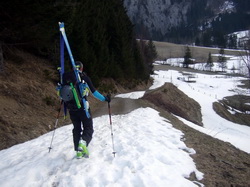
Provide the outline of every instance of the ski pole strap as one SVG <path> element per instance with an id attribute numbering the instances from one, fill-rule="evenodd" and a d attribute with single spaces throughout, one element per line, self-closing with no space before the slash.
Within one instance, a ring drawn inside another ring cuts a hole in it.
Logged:
<path id="1" fill-rule="evenodd" d="M 75 88 L 71 82 L 70 85 L 70 86 L 73 93 L 74 98 L 76 102 L 78 109 L 82 108 L 81 107 L 81 106 L 77 93 Z"/>

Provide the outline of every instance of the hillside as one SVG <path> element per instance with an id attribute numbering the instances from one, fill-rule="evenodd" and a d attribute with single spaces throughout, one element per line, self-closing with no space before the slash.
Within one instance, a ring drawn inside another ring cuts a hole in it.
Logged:
<path id="1" fill-rule="evenodd" d="M 171 114 L 176 114 L 186 119 L 187 115 L 185 112 L 190 114 L 195 109 L 191 106 L 197 104 L 196 102 L 187 96 L 171 84 L 165 84 L 165 85 L 155 90 L 146 93 L 143 98 L 150 103 L 152 108 L 154 108 L 158 111 L 160 111 L 161 115 L 171 121 L 174 127 L 182 131 L 185 135 L 184 139 L 186 144 L 190 147 L 195 149 L 196 153 L 192 156 L 196 163 L 199 170 L 204 173 L 204 179 L 200 182 L 206 186 L 211 187 L 217 186 L 222 187 L 231 186 L 246 187 L 250 186 L 249 180 L 248 180 L 250 173 L 250 155 L 240 150 L 228 143 L 219 140 L 195 130 L 184 123 Z M 171 107 L 165 105 L 169 102 L 169 97 L 176 101 L 179 104 Z M 199 117 L 192 115 L 193 120 L 199 120 Z M 157 102 L 158 98 L 162 98 L 161 102 Z M 184 108 L 185 103 L 193 103 L 185 106 Z M 185 109 L 184 114 L 180 109 Z M 174 94 L 172 93 L 182 93 L 180 94 Z M 201 111 L 196 111 L 197 114 Z M 167 89 L 169 92 L 165 93 Z M 178 114 L 175 112 L 179 110 Z M 193 176 L 195 180 L 195 175 L 193 175 Z"/>
<path id="2" fill-rule="evenodd" d="M 58 108 L 60 108 L 60 102 L 57 96 L 55 88 L 55 80 L 57 79 L 56 72 L 53 67 L 49 65 L 47 61 L 36 57 L 28 53 L 25 53 L 21 51 L 15 50 L 11 59 L 5 60 L 5 73 L 0 75 L 0 85 L 1 89 L 0 94 L 0 130 L 1 128 L 0 135 L 0 150 L 16 144 L 21 143 L 36 137 L 45 133 L 52 129 L 54 125 L 54 121 Z"/>
<path id="3" fill-rule="evenodd" d="M 60 107 L 60 102 L 55 89 L 58 79 L 58 74 L 54 67 L 45 60 L 19 50 L 14 50 L 11 58 L 5 60 L 5 73 L 0 75 L 0 84 L 1 88 L 0 95 L 0 129 L 1 139 L 0 150 L 16 144 L 24 142 L 47 132 L 53 129 L 58 110 Z M 182 57 L 183 47 L 185 46 L 162 42 L 154 42 L 160 58 L 161 59 L 172 57 Z M 105 85 L 114 92 L 121 93 L 128 92 L 132 88 L 122 86 L 115 82 L 107 79 L 102 81 L 103 82 L 100 86 L 102 87 L 101 91 L 106 90 Z M 218 49 L 192 47 L 194 57 L 201 60 L 207 57 L 209 51 L 214 51 L 215 54 Z M 95 110 L 99 102 L 92 98 L 91 99 L 92 110 Z M 143 84 L 136 87 L 132 86 L 134 90 L 145 90 L 147 85 Z M 225 50 L 225 54 L 238 55 L 238 51 Z M 59 124 L 69 124 L 70 120 L 68 119 L 64 122 L 62 114 L 59 120 L 63 121 Z"/>
<path id="4" fill-rule="evenodd" d="M 6 73 L 0 77 L 0 84 L 2 88 L 0 93 L 1 131 L 1 149 L 6 148 L 18 143 L 24 142 L 39 136 L 53 129 L 59 103 L 55 88 L 57 77 L 55 69 L 44 60 L 24 52 L 15 51 L 15 58 L 9 59 L 5 62 Z M 186 135 L 182 138 L 186 144 L 197 152 L 192 156 L 197 166 L 198 170 L 204 173 L 204 178 L 201 182 L 207 186 L 249 186 L 248 180 L 250 163 L 250 158 L 248 154 L 223 141 L 215 139 L 189 127 L 171 114 L 181 115 L 184 118 L 191 119 L 201 125 L 200 112 L 201 111 L 189 106 L 200 107 L 198 104 L 177 89 L 177 87 L 170 84 L 167 84 L 157 90 L 146 93 L 144 98 L 133 101 L 124 99 L 120 100 L 115 98 L 112 102 L 112 110 L 116 114 L 121 114 L 130 112 L 139 107 L 151 107 L 161 112 L 161 115 L 168 119 L 174 127 L 181 130 Z M 59 165 L 50 168 L 49 176 L 55 181 L 54 185 L 60 185 L 57 176 L 68 175 L 68 173 L 63 173 L 63 168 L 68 169 L 71 165 L 71 156 L 66 154 L 60 155 L 56 151 L 51 157 L 61 158 L 59 162 L 53 162 Z M 96 109 L 96 103 L 92 102 L 94 117 L 107 114 L 107 106 L 99 103 Z M 43 161 L 39 162 L 39 166 L 44 167 L 43 163 L 52 163 L 51 160 L 47 162 L 44 153 L 39 158 Z M 103 155 L 103 150 L 101 146 L 98 150 L 93 149 L 94 155 Z M 60 118 L 60 127 L 71 122 L 69 121 L 63 121 L 62 116 Z M 41 141 L 40 143 L 47 152 L 47 142 Z M 119 86 L 119 92 L 128 92 L 129 90 Z M 46 137 L 46 141 L 50 141 L 51 133 L 42 137 Z M 184 111 L 175 106 L 174 99 Z M 166 98 L 166 90 L 172 89 L 167 93 L 171 95 Z M 196 180 L 194 173 L 189 180 Z M 151 102 L 161 98 L 163 102 Z M 132 172 L 139 171 L 140 167 L 136 170 L 132 167 Z M 105 155 L 106 162 L 111 156 Z M 68 143 L 66 149 L 72 150 Z M 126 157 L 122 156 L 124 163 L 126 162 Z M 140 86 L 140 90 L 145 90 L 145 87 Z M 64 167 L 65 160 L 70 160 Z M 106 135 L 110 135 L 108 131 L 105 131 Z M 120 147 L 120 151 L 127 150 Z M 55 145 L 60 144 L 59 139 Z M 73 183 L 74 179 L 67 182 Z M 122 135 L 119 140 L 122 142 Z M 24 145 L 31 145 L 29 142 Z M 182 99 L 177 100 L 177 96 Z M 62 134 L 67 133 L 62 130 Z M 94 160 L 99 160 L 97 156 Z M 36 178 L 42 176 L 38 174 Z M 125 140 L 131 140 L 131 137 Z M 96 146 L 101 144 L 95 143 Z M 19 154 L 18 158 L 22 159 Z M 165 102 L 165 106 L 161 104 Z M 71 138 L 71 134 L 67 137 Z M 109 154 L 106 150 L 105 154 Z M 134 152 L 139 154 L 142 152 Z M 33 168 L 36 166 L 31 164 Z M 184 104 L 189 102 L 189 105 Z M 51 174 L 58 174 L 54 176 Z"/>
<path id="5" fill-rule="evenodd" d="M 59 60 L 60 52 L 60 41 L 59 22 L 63 22 L 73 56 L 76 61 L 81 60 L 87 72 L 92 78 L 92 82 L 96 85 L 100 84 L 100 80 L 104 78 L 123 79 L 137 79 L 144 80 L 149 78 L 152 67 L 148 65 L 147 60 L 153 60 L 148 56 L 144 59 L 146 51 L 149 53 L 147 45 L 144 45 L 143 48 L 136 43 L 136 39 L 133 32 L 133 25 L 127 15 L 124 7 L 122 1 L 112 0 L 107 1 L 89 0 L 71 2 L 51 1 L 38 2 L 26 0 L 21 1 L 16 0 L 10 1 L 0 1 L 0 8 L 1 25 L 0 32 L 0 47 L 2 50 L 1 54 L 8 58 L 8 51 L 14 47 L 48 59 L 52 63 L 56 65 Z M 65 62 L 70 61 L 66 53 L 65 47 Z M 66 66 L 65 68 L 71 68 Z"/>
<path id="6" fill-rule="evenodd" d="M 56 91 L 56 86 L 59 80 L 59 75 L 54 65 L 53 67 L 48 61 L 26 52 L 18 50 L 13 50 L 11 57 L 5 59 L 4 68 L 5 70 L 3 74 L 0 74 L 0 135 L 0 150 L 1 150 L 37 137 L 54 129 L 55 122 L 60 106 L 60 101 Z M 130 85 L 118 83 L 111 79 L 103 79 L 98 88 L 102 94 L 127 92 L 131 89 L 143 89 L 148 85 L 140 81 L 134 82 Z M 89 99 L 93 114 L 101 102 L 96 100 L 90 95 Z M 62 112 L 61 112 L 59 125 L 62 126 L 71 123 L 68 115 L 65 121 Z"/>
<path id="7" fill-rule="evenodd" d="M 124 6 L 126 7 L 128 15 L 135 26 L 135 30 L 138 38 L 149 39 L 160 41 L 165 41 L 184 44 L 187 43 L 193 43 L 200 44 L 204 46 L 228 46 L 226 35 L 238 31 L 247 30 L 249 27 L 249 9 L 250 5 L 248 0 L 202 0 L 204 1 L 196 0 L 189 1 L 187 0 L 146 0 L 142 1 L 138 0 L 124 0 Z"/>

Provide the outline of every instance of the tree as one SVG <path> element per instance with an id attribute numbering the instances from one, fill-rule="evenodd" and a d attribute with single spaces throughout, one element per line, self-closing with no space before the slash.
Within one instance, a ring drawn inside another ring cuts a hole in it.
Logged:
<path id="1" fill-rule="evenodd" d="M 156 48 L 152 40 L 149 40 L 148 44 L 149 52 L 149 56 L 152 61 L 156 59 L 158 54 L 157 53 Z"/>
<path id="2" fill-rule="evenodd" d="M 122 1 L 113 0 L 105 1 L 96 0 L 44 1 L 35 1 L 25 0 L 21 1 L 15 0 L 10 1 L 0 1 L 0 41 L 3 45 L 3 52 L 5 59 L 7 55 L 4 50 L 4 46 L 14 46 L 19 49 L 30 52 L 36 55 L 42 56 L 50 60 L 53 65 L 58 65 L 59 51 L 59 36 L 58 21 L 65 22 L 65 27 L 74 59 L 82 61 L 86 71 L 91 77 L 94 84 L 98 86 L 98 84 L 102 78 L 113 78 L 117 80 L 124 80 L 139 79 L 143 80 L 148 79 L 151 72 L 148 63 L 147 58 L 143 59 L 137 42 L 134 33 L 134 27 L 127 14 Z M 148 53 L 151 59 L 155 57 L 153 53 Z M 69 62 L 69 56 L 65 54 L 66 62 Z"/>
<path id="3" fill-rule="evenodd" d="M 186 45 L 186 49 L 184 57 L 183 67 L 185 68 L 189 68 L 189 65 L 193 63 L 192 59 L 192 55 L 189 47 L 187 46 Z"/>
<path id="4" fill-rule="evenodd" d="M 202 42 L 200 42 L 204 45 L 202 46 L 210 47 L 212 46 L 211 36 L 212 37 L 210 33 L 207 31 L 203 33 L 201 37 L 202 37 L 202 41 L 201 39 Z"/>
<path id="5" fill-rule="evenodd" d="M 141 68 L 142 66 L 147 75 L 146 77 L 150 77 L 149 76 L 153 71 L 153 63 L 155 59 L 157 56 L 157 54 L 155 46 L 152 41 L 153 40 L 146 42 L 148 41 L 143 40 L 139 40 L 138 42 L 139 52 L 140 50 L 140 55 L 142 59 L 143 65 L 140 65 Z M 137 67 L 139 67 L 138 65 Z"/>
<path id="6" fill-rule="evenodd" d="M 232 35 L 228 36 L 227 41 L 228 43 L 227 44 L 228 48 L 233 49 L 237 49 L 237 35 L 235 34 L 230 34 Z"/>
<path id="7" fill-rule="evenodd" d="M 200 39 L 199 37 L 196 37 L 195 41 L 195 45 L 198 46 L 202 45 L 201 44 Z"/>
<path id="8" fill-rule="evenodd" d="M 0 41 L 3 42 L 3 46 L 14 46 L 25 50 L 37 55 L 41 55 L 46 57 L 50 57 L 52 52 L 55 47 L 56 34 L 58 33 L 58 27 L 57 22 L 61 19 L 63 20 L 66 16 L 69 18 L 71 17 L 71 13 L 72 7 L 54 6 L 53 1 L 33 1 L 25 0 L 21 1 L 15 0 L 9 1 L 0 1 L 0 18 L 1 16 L 0 25 L 1 25 L 0 32 Z M 5 50 L 3 47 L 3 53 Z"/>
<path id="9" fill-rule="evenodd" d="M 225 56 L 225 53 L 223 48 L 222 47 L 219 51 L 218 62 L 219 62 L 219 66 L 222 70 L 224 72 L 227 66 L 227 60 Z"/>
<path id="10" fill-rule="evenodd" d="M 240 54 L 241 58 L 246 66 L 248 71 L 249 87 L 250 90 L 250 29 L 247 34 L 247 39 L 244 45 L 244 50 L 243 54 L 242 51 Z"/>
<path id="11" fill-rule="evenodd" d="M 211 52 L 209 52 L 208 59 L 206 65 L 205 64 L 206 68 L 208 68 L 210 72 L 213 66 L 214 66 L 213 61 L 211 54 Z"/>
<path id="12" fill-rule="evenodd" d="M 0 74 L 4 72 L 4 62 L 2 49 L 2 45 L 0 42 Z"/>
<path id="13" fill-rule="evenodd" d="M 147 44 L 147 50 L 148 48 L 147 53 L 147 55 L 146 53 L 148 60 L 147 58 L 149 70 L 150 75 L 152 72 L 153 74 L 153 63 L 155 59 L 156 59 L 158 55 L 156 49 L 156 48 L 152 40 L 149 40 Z"/>

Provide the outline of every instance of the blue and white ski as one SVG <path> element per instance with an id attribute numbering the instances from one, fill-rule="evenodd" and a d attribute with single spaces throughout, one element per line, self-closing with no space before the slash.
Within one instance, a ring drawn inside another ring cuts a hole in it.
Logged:
<path id="1" fill-rule="evenodd" d="M 77 70 L 76 65 L 72 54 L 68 40 L 66 35 L 64 23 L 63 22 L 59 22 L 59 27 L 61 35 L 60 39 L 61 51 L 60 49 L 61 57 L 61 67 L 60 74 L 61 84 L 63 83 L 62 76 L 64 72 L 64 45 L 65 43 L 70 59 L 75 75 L 77 81 L 77 85 L 79 89 L 81 98 L 83 105 L 84 105 L 83 110 L 85 110 L 86 115 L 89 119 L 90 117 L 90 112 L 89 114 L 87 103 L 84 97 L 82 97 L 83 95 L 83 87 L 79 86 L 81 82 L 81 80 L 78 69 Z"/>

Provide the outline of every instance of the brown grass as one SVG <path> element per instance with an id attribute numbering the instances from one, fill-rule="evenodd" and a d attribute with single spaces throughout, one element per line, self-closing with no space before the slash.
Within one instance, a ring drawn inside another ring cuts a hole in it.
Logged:
<path id="1" fill-rule="evenodd" d="M 158 53 L 158 60 L 162 60 L 170 58 L 183 58 L 185 54 L 186 45 L 175 44 L 166 42 L 157 42 L 155 41 L 154 43 L 156 47 L 156 49 Z M 211 52 L 211 54 L 219 54 L 219 49 L 204 47 L 193 46 L 189 46 L 192 54 L 192 56 L 196 61 L 197 62 L 206 62 L 208 58 L 209 52 Z M 225 54 L 228 55 L 232 55 L 239 56 L 240 54 L 239 55 L 240 52 L 236 50 L 231 50 L 225 49 Z M 216 59 L 217 58 L 213 59 L 216 60 Z"/>
<path id="2" fill-rule="evenodd" d="M 27 53 L 17 50 L 13 50 L 11 56 L 5 60 L 5 72 L 0 77 L 0 111 L 1 115 L 0 120 L 0 150 L 9 147 L 18 143 L 21 143 L 36 137 L 49 131 L 53 128 L 57 111 L 60 105 L 60 101 L 56 94 L 55 85 L 55 81 L 57 73 L 52 66 L 48 65 L 48 62 Z"/>
<path id="3" fill-rule="evenodd" d="M 200 110 L 200 106 L 196 101 L 191 98 L 190 98 L 184 93 L 177 88 L 177 87 L 170 83 L 165 83 L 165 85 L 158 89 L 146 93 L 143 98 L 171 113 L 179 116 L 198 125 L 203 126 L 202 121 L 202 116 Z"/>

